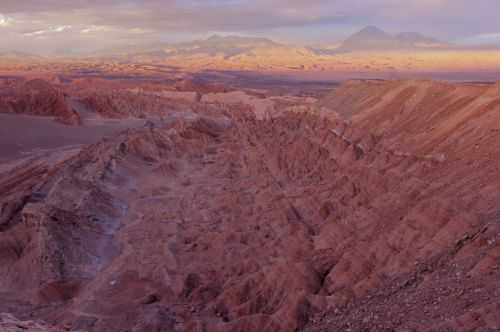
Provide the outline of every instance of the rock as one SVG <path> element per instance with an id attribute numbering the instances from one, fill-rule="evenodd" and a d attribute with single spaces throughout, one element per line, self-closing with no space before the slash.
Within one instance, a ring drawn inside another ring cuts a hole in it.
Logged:
<path id="1" fill-rule="evenodd" d="M 62 332 L 65 330 L 61 329 L 47 326 L 47 325 L 39 322 L 31 321 L 21 321 L 11 315 L 7 314 L 0 314 L 0 330 L 4 332 L 21 332 L 25 331 L 34 332 Z"/>
<path id="2" fill-rule="evenodd" d="M 9 86 L 8 88 L 4 87 L 2 93 L 0 93 L 0 109 L 2 112 L 43 116 L 51 116 L 56 118 L 56 121 L 69 125 L 77 125 L 81 124 L 81 120 L 79 114 L 69 105 L 63 92 L 47 81 L 40 79 L 35 79 Z"/>
<path id="3" fill-rule="evenodd" d="M 155 294 L 151 294 L 147 296 L 140 302 L 143 304 L 147 305 L 155 303 L 160 301 L 160 298 Z"/>

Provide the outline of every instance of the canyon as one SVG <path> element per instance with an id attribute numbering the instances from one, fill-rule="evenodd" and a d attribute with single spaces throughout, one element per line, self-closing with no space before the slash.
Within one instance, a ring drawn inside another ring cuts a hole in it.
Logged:
<path id="1" fill-rule="evenodd" d="M 494 331 L 500 327 L 500 206 L 499 150 L 500 146 L 500 84 L 492 82 L 459 83 L 425 80 L 352 80 L 337 84 L 271 82 L 257 90 L 250 80 L 201 80 L 189 73 L 176 73 L 170 80 L 76 77 L 46 75 L 2 80 L 0 99 L 1 111 L 20 120 L 0 126 L 4 142 L 23 140 L 23 152 L 2 153 L 0 170 L 0 327 L 7 331 L 413 331 Z M 29 121 L 46 121 L 32 126 L 54 141 L 43 145 L 38 138 L 29 139 L 12 128 L 22 128 Z"/>

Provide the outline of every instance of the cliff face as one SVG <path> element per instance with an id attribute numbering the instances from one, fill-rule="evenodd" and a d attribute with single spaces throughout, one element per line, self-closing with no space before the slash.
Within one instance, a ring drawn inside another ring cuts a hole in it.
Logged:
<path id="1" fill-rule="evenodd" d="M 384 136 L 385 140 L 394 147 L 406 145 L 406 149 L 419 153 L 423 153 L 440 149 L 448 151 L 468 147 L 461 142 L 484 139 L 497 133 L 499 126 L 495 123 L 500 105 L 500 84 L 455 84 L 431 81 L 352 81 L 343 85 L 337 90 L 319 102 L 319 106 L 335 112 L 352 123 L 357 132 L 355 137 L 359 138 L 367 132 Z"/>
<path id="2" fill-rule="evenodd" d="M 338 262 L 330 275 L 334 294 L 341 295 L 344 290 L 349 304 L 330 312 L 322 322 L 310 330 L 329 330 L 339 326 L 356 330 L 367 328 L 456 330 L 467 330 L 498 326 L 497 287 L 498 270 L 499 210 L 495 202 L 498 198 L 498 158 L 495 152 L 499 144 L 500 90 L 498 85 L 460 84 L 414 81 L 388 82 L 358 81 L 345 84 L 322 102 L 323 113 L 332 116 L 328 109 L 335 110 L 340 117 L 348 120 L 337 130 L 354 142 L 367 145 L 366 136 L 370 132 L 378 147 L 401 160 L 377 171 L 385 181 L 396 185 L 386 193 L 372 196 L 370 206 L 382 204 L 385 208 L 375 210 L 378 217 L 368 219 L 378 240 L 354 244 L 354 257 L 342 255 L 344 262 Z M 338 276 L 346 271 L 352 271 L 348 278 Z M 378 162 L 369 166 L 375 171 Z"/>
<path id="3" fill-rule="evenodd" d="M 57 121 L 70 125 L 79 125 L 81 120 L 78 113 L 74 111 L 66 101 L 64 94 L 61 90 L 55 87 L 50 83 L 41 79 L 34 79 L 23 82 L 13 82 L 13 84 L 4 85 L 0 85 L 0 112 L 55 117 Z"/>
<path id="4" fill-rule="evenodd" d="M 498 326 L 500 211 L 500 181 L 498 163 L 500 103 L 496 103 L 496 86 L 459 85 L 413 82 L 348 82 L 320 103 L 317 111 L 287 112 L 259 121 L 252 112 L 233 106 L 208 114 L 177 114 L 175 121 L 133 129 L 89 147 L 63 161 L 24 164 L 0 176 L 0 281 L 0 293 L 9 300 L 0 305 L 0 311 L 9 311 L 24 319 L 30 312 L 38 319 L 74 330 L 112 331 L 157 329 L 187 331 L 215 331 L 372 330 L 475 329 Z"/>

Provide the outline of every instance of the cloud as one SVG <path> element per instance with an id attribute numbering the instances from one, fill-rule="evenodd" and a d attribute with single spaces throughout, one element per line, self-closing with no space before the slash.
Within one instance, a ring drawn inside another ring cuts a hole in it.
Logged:
<path id="1" fill-rule="evenodd" d="M 500 32 L 492 32 L 488 33 L 484 33 L 471 36 L 464 38 L 458 39 L 457 42 L 463 44 L 468 45 L 466 44 L 472 45 L 493 44 L 495 44 L 500 43 Z"/>
<path id="2" fill-rule="evenodd" d="M 0 28 L 2 27 L 6 27 L 10 25 L 11 25 L 11 19 L 1 14 L 0 15 Z"/>
<path id="3" fill-rule="evenodd" d="M 86 34 L 100 32 L 113 30 L 113 28 L 112 27 L 93 25 L 91 25 L 80 30 L 81 33 Z"/>
<path id="4" fill-rule="evenodd" d="M 131 0 L 127 1 L 107 0 L 73 0 L 69 1 L 61 0 L 2 0 L 2 10 L 7 13 L 37 16 L 50 15 L 54 18 L 71 16 L 82 23 L 130 28 L 138 28 L 175 31 L 185 31 L 226 30 L 230 31 L 253 30 L 268 28 L 294 27 L 314 24 L 335 23 L 347 20 L 357 21 L 395 15 L 404 16 L 448 5 L 448 0 L 407 0 L 403 2 L 399 0 L 366 0 L 362 1 L 344 0 L 252 0 L 185 0 L 181 1 L 167 0 Z"/>
<path id="5" fill-rule="evenodd" d="M 204 36 L 214 32 L 264 35 L 274 38 L 288 37 L 292 36 L 307 41 L 312 34 L 325 40 L 337 40 L 366 25 L 377 25 L 392 32 L 405 31 L 417 31 L 443 39 L 450 39 L 483 34 L 489 31 L 500 31 L 500 22 L 495 17 L 500 5 L 497 0 L 293 0 L 93 0 L 1 0 L 0 28 L 4 31 L 26 37 L 23 42 L 30 48 L 30 38 L 43 37 L 71 47 L 100 47 L 119 42 L 152 42 L 159 39 L 175 40 L 185 36 Z M 0 43 L 5 38 L 0 35 Z"/>
<path id="6" fill-rule="evenodd" d="M 39 36 L 54 33 L 60 33 L 68 30 L 72 28 L 70 25 L 61 25 L 63 26 L 58 26 L 50 27 L 44 30 L 37 30 L 30 32 L 24 33 L 23 35 L 28 37 Z"/>

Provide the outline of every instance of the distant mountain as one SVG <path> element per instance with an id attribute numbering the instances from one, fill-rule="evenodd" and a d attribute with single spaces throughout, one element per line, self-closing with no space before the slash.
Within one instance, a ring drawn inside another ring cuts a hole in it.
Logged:
<path id="1" fill-rule="evenodd" d="M 190 57 L 199 55 L 202 56 L 213 56 L 220 55 L 226 58 L 229 58 L 261 49 L 283 48 L 285 46 L 265 38 L 233 36 L 224 36 L 214 35 L 206 39 L 174 44 L 165 44 L 136 47 L 138 46 L 125 47 L 99 52 L 94 55 L 103 56 L 110 56 L 124 58 L 131 60 L 147 61 L 162 60 L 171 57 Z"/>
<path id="2" fill-rule="evenodd" d="M 188 55 L 202 54 L 214 56 L 215 55 L 222 55 L 226 57 L 231 57 L 253 50 L 263 48 L 273 48 L 280 47 L 283 46 L 269 39 L 263 38 L 232 36 L 222 36 L 214 35 L 206 39 L 174 45 L 167 50 L 163 50 L 170 55 Z"/>
<path id="3" fill-rule="evenodd" d="M 2 61 L 9 62 L 28 62 L 39 61 L 44 59 L 44 57 L 27 53 L 17 51 L 5 50 L 0 50 L 0 58 Z"/>
<path id="4" fill-rule="evenodd" d="M 364 51 L 397 50 L 431 48 L 442 48 L 449 45 L 430 37 L 425 36 L 415 32 L 406 32 L 395 35 L 390 34 L 374 26 L 368 26 L 346 39 L 336 51 L 339 52 Z"/>
<path id="5" fill-rule="evenodd" d="M 415 32 L 404 32 L 395 36 L 398 41 L 402 44 L 412 47 L 440 47 L 451 46 L 450 44 L 442 42 L 434 38 L 429 37 Z"/>
<path id="6" fill-rule="evenodd" d="M 390 50 L 444 48 L 449 45 L 415 32 L 406 32 L 395 35 L 390 34 L 374 26 L 368 26 L 348 38 L 340 44 L 332 45 L 313 45 L 303 48 L 284 45 L 267 38 L 247 37 L 230 35 L 226 36 L 214 35 L 206 39 L 172 44 L 140 45 L 134 45 L 112 49 L 92 54 L 91 56 L 130 62 L 164 62 L 170 59 L 184 59 L 202 58 L 209 59 L 217 57 L 227 60 L 233 60 L 244 57 L 246 62 L 249 58 L 263 57 L 260 62 L 264 65 L 268 56 L 284 56 L 304 59 L 318 55 L 332 55 L 338 53 L 358 51 Z"/>
<path id="7" fill-rule="evenodd" d="M 224 36 L 214 35 L 205 40 L 192 42 L 187 44 L 200 44 L 209 47 L 222 47 L 224 48 L 228 46 L 238 48 L 248 48 L 271 47 L 277 47 L 281 46 L 281 45 L 269 39 L 265 38 L 253 37 L 231 36 Z"/>
<path id="8" fill-rule="evenodd" d="M 389 34 L 373 26 L 370 26 L 363 29 L 349 37 L 342 43 L 339 49 L 347 51 L 356 50 L 379 49 L 385 49 L 389 48 L 392 49 L 398 47 L 398 40 Z"/>

